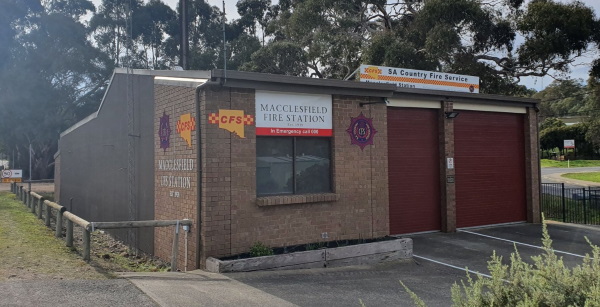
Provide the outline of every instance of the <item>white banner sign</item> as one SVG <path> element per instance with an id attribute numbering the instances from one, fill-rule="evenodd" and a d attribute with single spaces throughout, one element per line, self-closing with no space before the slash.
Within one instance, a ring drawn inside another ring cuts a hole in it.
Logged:
<path id="1" fill-rule="evenodd" d="M 18 169 L 12 169 L 8 170 L 2 170 L 1 175 L 1 180 L 3 183 L 12 182 L 21 182 L 22 180 L 22 170 Z"/>
<path id="2" fill-rule="evenodd" d="M 256 91 L 256 135 L 287 136 L 332 136 L 332 95 L 327 95 L 301 94 L 264 91 Z"/>
<path id="3" fill-rule="evenodd" d="M 363 82 L 396 84 L 398 87 L 409 88 L 452 91 L 461 92 L 479 93 L 479 77 L 447 73 L 398 68 L 367 65 L 360 65 L 360 81 Z"/>
<path id="4" fill-rule="evenodd" d="M 570 149 L 575 148 L 575 140 L 564 140 L 564 148 Z"/>

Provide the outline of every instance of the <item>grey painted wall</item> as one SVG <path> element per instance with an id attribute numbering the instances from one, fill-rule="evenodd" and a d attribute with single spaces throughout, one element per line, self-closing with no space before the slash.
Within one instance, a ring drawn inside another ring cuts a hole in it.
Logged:
<path id="1" fill-rule="evenodd" d="M 62 136 L 59 141 L 60 161 L 58 173 L 60 177 L 60 204 L 67 207 L 69 211 L 91 222 L 98 221 L 122 221 L 131 220 L 130 215 L 136 220 L 154 220 L 154 76 L 115 74 L 96 118 L 91 120 Z M 117 230 L 113 232 L 118 238 L 148 253 L 153 253 L 154 232 L 152 228 L 135 229 L 130 235 L 126 230 Z M 131 210 L 128 205 L 128 138 L 133 139 L 135 146 L 135 204 Z M 128 136 L 127 91 L 128 77 L 132 85 L 134 101 L 134 136 Z"/>

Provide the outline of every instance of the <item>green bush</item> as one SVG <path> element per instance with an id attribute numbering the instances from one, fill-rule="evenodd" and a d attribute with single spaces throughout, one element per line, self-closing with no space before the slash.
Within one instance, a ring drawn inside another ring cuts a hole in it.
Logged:
<path id="1" fill-rule="evenodd" d="M 467 272 L 467 280 L 459 285 L 455 283 L 451 289 L 453 306 L 464 307 L 517 306 L 521 307 L 546 306 L 550 307 L 577 306 L 587 307 L 600 306 L 600 248 L 592 243 L 586 238 L 592 249 L 592 255 L 586 254 L 582 263 L 573 268 L 566 267 L 561 257 L 556 256 L 552 247 L 552 241 L 548 233 L 545 221 L 543 227 L 543 246 L 544 252 L 540 255 L 532 257 L 533 264 L 526 263 L 521 257 L 516 247 L 510 258 L 510 264 L 502 264 L 502 257 L 494 253 L 488 263 L 491 278 L 479 276 L 475 280 Z M 405 287 L 417 306 L 426 306 L 423 302 L 411 291 Z"/>
<path id="2" fill-rule="evenodd" d="M 267 246 L 260 242 L 257 242 L 251 247 L 250 252 L 251 256 L 254 257 L 266 256 L 273 255 L 273 249 Z"/>

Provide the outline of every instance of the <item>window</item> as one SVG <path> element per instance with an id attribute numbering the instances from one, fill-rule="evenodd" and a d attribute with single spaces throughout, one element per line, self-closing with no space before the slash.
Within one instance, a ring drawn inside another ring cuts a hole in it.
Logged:
<path id="1" fill-rule="evenodd" d="M 293 194 L 326 193 L 332 191 L 331 176 L 331 146 L 330 138 L 294 137 L 257 137 L 257 192 L 258 196 Z"/>

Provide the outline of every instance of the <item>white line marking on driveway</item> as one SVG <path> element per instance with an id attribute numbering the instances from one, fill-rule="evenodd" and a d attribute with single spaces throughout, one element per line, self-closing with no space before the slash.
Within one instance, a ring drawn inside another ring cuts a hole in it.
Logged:
<path id="1" fill-rule="evenodd" d="M 490 238 L 511 243 L 525 246 L 540 249 L 545 249 L 541 246 L 533 245 L 516 241 L 506 239 L 492 236 L 478 233 L 464 230 L 459 230 L 457 231 L 475 235 L 476 235 L 488 238 Z M 567 252 L 554 249 L 552 250 L 556 253 L 568 255 L 583 258 L 585 258 L 585 256 L 568 252 Z"/>
<path id="2" fill-rule="evenodd" d="M 421 259 L 452 268 L 460 270 L 482 276 L 486 277 L 491 278 L 491 276 L 487 274 L 481 273 L 476 271 L 468 270 L 466 267 L 464 268 L 457 266 L 449 264 L 439 261 L 424 257 L 413 254 L 413 257 Z"/>

